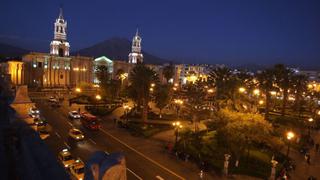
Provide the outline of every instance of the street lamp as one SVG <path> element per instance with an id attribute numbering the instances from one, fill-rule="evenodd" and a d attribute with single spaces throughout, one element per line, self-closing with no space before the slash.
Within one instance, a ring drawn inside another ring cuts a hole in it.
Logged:
<path id="1" fill-rule="evenodd" d="M 287 155 L 286 153 L 287 159 L 289 157 L 290 145 L 291 140 L 295 137 L 295 135 L 292 131 L 288 131 L 290 132 L 287 132 L 286 137 L 287 135 L 286 139 L 287 137 L 288 142 Z"/>
<path id="2" fill-rule="evenodd" d="M 76 88 L 75 90 L 78 94 L 79 92 L 80 94 L 81 90 L 80 88 Z"/>
<path id="3" fill-rule="evenodd" d="M 173 122 L 172 125 L 174 126 L 175 130 L 175 144 L 176 144 L 178 140 L 179 130 L 180 129 L 183 127 L 178 120 L 177 122 Z"/>
<path id="4" fill-rule="evenodd" d="M 253 92 L 254 95 L 259 96 L 260 94 L 260 90 L 258 89 L 254 89 Z"/>
<path id="5" fill-rule="evenodd" d="M 312 121 L 313 123 L 314 119 L 310 117 L 308 120 L 309 124 L 308 122 L 308 135 L 310 138 L 311 131 Z"/>
<path id="6" fill-rule="evenodd" d="M 207 92 L 211 94 L 212 93 L 215 91 L 212 89 L 208 89 Z"/>
<path id="7" fill-rule="evenodd" d="M 244 93 L 246 90 L 244 87 L 240 87 L 239 90 L 240 93 Z"/>
<path id="8" fill-rule="evenodd" d="M 259 105 L 263 105 L 264 103 L 264 101 L 263 100 L 259 100 Z"/>
<path id="9" fill-rule="evenodd" d="M 177 115 L 179 120 L 179 115 L 180 107 L 183 103 L 183 100 L 179 99 L 175 99 L 174 102 L 177 106 L 176 105 L 177 111 Z"/>
<path id="10" fill-rule="evenodd" d="M 101 100 L 101 96 L 100 95 L 96 95 L 95 97 L 97 100 Z"/>

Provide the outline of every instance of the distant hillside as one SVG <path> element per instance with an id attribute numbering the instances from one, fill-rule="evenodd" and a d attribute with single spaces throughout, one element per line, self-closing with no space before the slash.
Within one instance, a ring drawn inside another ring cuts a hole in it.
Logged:
<path id="1" fill-rule="evenodd" d="M 20 58 L 22 55 L 28 53 L 29 51 L 25 49 L 21 48 L 6 44 L 2 43 L 0 43 L 0 59 L 6 59 L 6 57 Z"/>
<path id="2" fill-rule="evenodd" d="M 71 54 L 75 55 L 79 54 L 80 55 L 98 57 L 103 55 L 106 56 L 111 59 L 118 60 L 122 60 L 127 61 L 128 59 L 128 54 L 130 53 L 131 49 L 131 43 L 129 40 L 122 38 L 112 38 L 96 44 L 90 47 L 82 49 Z M 143 52 L 144 57 L 144 61 L 145 63 L 156 64 L 161 64 L 167 62 L 167 60 L 154 56 L 144 51 Z"/>

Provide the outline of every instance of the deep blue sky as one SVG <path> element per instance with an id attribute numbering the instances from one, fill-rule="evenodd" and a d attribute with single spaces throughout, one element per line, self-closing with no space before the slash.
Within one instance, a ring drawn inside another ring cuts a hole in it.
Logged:
<path id="1" fill-rule="evenodd" d="M 195 63 L 200 62 L 236 64 L 244 64 L 248 63 L 265 64 L 280 62 L 292 64 L 311 65 L 320 65 L 320 29 L 320 0 L 126 0 L 37 0 L 1 0 L 0 7 L 1 26 L 0 31 L 0 41 L 13 44 L 17 43 L 26 48 L 44 51 L 48 51 L 49 43 L 53 36 L 53 23 L 59 12 L 59 5 L 63 4 L 65 18 L 68 22 L 68 36 L 72 50 L 83 48 L 112 37 L 123 37 L 131 39 L 138 25 L 143 41 L 143 49 L 160 57 L 177 59 Z"/>

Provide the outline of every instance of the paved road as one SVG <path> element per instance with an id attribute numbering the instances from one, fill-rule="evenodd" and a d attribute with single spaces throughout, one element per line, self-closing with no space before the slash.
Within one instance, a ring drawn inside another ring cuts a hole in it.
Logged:
<path id="1" fill-rule="evenodd" d="M 67 117 L 67 109 L 63 108 L 53 108 L 49 106 L 46 100 L 36 100 L 36 106 L 40 109 L 41 113 L 46 119 L 53 128 L 53 132 L 51 132 L 51 136 L 46 140 L 47 144 L 51 147 L 56 154 L 61 150 L 66 147 L 70 147 L 71 151 L 74 155 L 79 157 L 85 161 L 94 151 L 101 150 L 105 151 L 109 153 L 114 152 L 123 152 L 126 157 L 128 170 L 127 173 L 128 179 L 175 179 L 184 179 L 184 178 L 141 153 L 107 132 L 105 129 L 95 132 L 82 128 L 81 124 L 79 120 L 69 120 Z M 82 130 L 85 134 L 86 138 L 83 142 L 79 143 L 73 141 L 68 138 L 68 130 L 73 127 L 76 127 Z"/>

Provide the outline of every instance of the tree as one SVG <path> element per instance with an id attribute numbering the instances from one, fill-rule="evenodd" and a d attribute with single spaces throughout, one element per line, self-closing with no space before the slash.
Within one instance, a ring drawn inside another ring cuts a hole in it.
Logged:
<path id="1" fill-rule="evenodd" d="M 166 79 L 167 84 L 172 77 L 173 79 L 174 73 L 174 67 L 171 63 L 170 65 L 164 67 L 163 70 L 163 74 Z"/>
<path id="2" fill-rule="evenodd" d="M 226 139 L 226 143 L 231 151 L 238 159 L 240 155 L 244 153 L 245 149 L 247 149 L 247 153 L 249 153 L 250 144 L 255 143 L 263 143 L 267 144 L 273 136 L 272 135 L 272 125 L 266 121 L 264 119 L 261 115 L 252 113 L 243 113 L 227 110 L 229 109 L 222 109 L 219 113 L 220 118 L 223 118 L 226 124 L 223 128 L 220 129 L 220 133 L 222 133 Z"/>
<path id="3" fill-rule="evenodd" d="M 307 91 L 307 84 L 308 80 L 307 76 L 306 76 L 302 74 L 297 74 L 299 75 L 294 75 L 292 76 L 292 80 L 293 88 L 292 86 L 293 91 L 295 94 L 295 108 L 298 113 L 298 116 L 301 117 L 302 106 L 303 98 L 303 93 Z"/>
<path id="4" fill-rule="evenodd" d="M 107 66 L 100 65 L 102 66 L 97 66 L 96 71 L 96 75 L 100 85 L 100 87 L 102 91 L 102 95 L 105 97 L 107 97 L 109 89 L 108 90 L 109 86 L 109 83 L 111 79 L 110 73 L 109 72 Z"/>
<path id="5" fill-rule="evenodd" d="M 267 70 L 263 70 L 262 72 L 257 74 L 258 84 L 259 82 L 259 88 L 264 92 L 265 96 L 265 119 L 268 120 L 269 118 L 270 104 L 271 98 L 270 91 L 274 88 L 273 85 L 275 81 L 274 71 L 271 69 L 265 69 Z"/>
<path id="6" fill-rule="evenodd" d="M 282 90 L 283 94 L 282 106 L 281 111 L 281 115 L 284 116 L 287 105 L 288 99 L 288 92 L 292 85 L 291 79 L 293 74 L 293 71 L 286 67 L 282 64 L 278 64 L 274 66 L 275 80 L 276 83 L 278 87 Z"/>
<path id="7" fill-rule="evenodd" d="M 211 83 L 216 89 L 216 95 L 217 99 L 222 99 L 226 98 L 228 90 L 228 84 L 231 84 L 229 83 L 228 83 L 232 76 L 231 70 L 229 68 L 225 67 L 218 67 L 213 69 L 212 69 L 209 74 L 209 79 L 208 77 L 209 83 Z"/>
<path id="8" fill-rule="evenodd" d="M 156 87 L 155 94 L 155 101 L 156 105 L 159 109 L 159 117 L 162 118 L 162 109 L 166 107 L 169 103 L 171 99 L 171 95 L 170 88 L 171 90 L 170 86 L 166 85 L 159 85 Z"/>
<path id="9" fill-rule="evenodd" d="M 138 106 L 141 102 L 142 107 L 143 106 L 141 114 L 142 115 L 142 119 L 145 123 L 147 121 L 148 109 L 148 104 L 150 97 L 150 91 L 151 83 L 153 83 L 157 84 L 159 80 L 158 76 L 154 70 L 148 67 L 147 67 L 143 64 L 137 64 L 130 73 L 129 80 L 131 84 L 131 88 L 130 86 L 131 91 L 135 92 L 136 94 L 136 99 L 138 102 Z"/>

